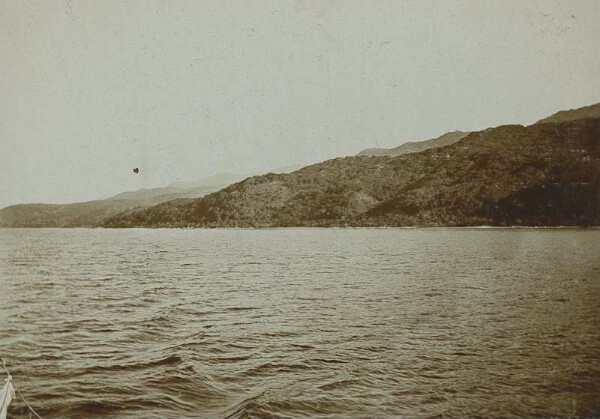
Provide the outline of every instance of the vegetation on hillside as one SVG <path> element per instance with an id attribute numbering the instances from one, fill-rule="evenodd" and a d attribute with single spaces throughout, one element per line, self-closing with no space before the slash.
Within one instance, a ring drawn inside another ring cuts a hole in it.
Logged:
<path id="1" fill-rule="evenodd" d="M 334 159 L 304 168 L 290 174 L 269 174 L 250 178 L 199 199 L 179 199 L 148 208 L 124 212 L 102 223 L 108 227 L 264 227 L 287 226 L 424 226 L 499 225 L 600 225 L 600 118 L 558 123 L 543 123 L 530 126 L 508 125 L 473 133 L 454 144 L 417 153 L 397 156 L 358 156 Z"/>

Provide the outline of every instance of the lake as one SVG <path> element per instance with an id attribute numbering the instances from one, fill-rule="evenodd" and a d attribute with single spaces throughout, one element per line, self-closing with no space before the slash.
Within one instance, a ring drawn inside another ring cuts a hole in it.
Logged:
<path id="1" fill-rule="evenodd" d="M 414 416 L 467 416 L 600 415 L 600 229 L 219 229 L 207 230 L 155 229 L 1 229 L 0 234 L 0 352 L 25 398 L 44 417 L 119 417 L 128 418 L 277 416 L 281 417 Z M 18 398 L 9 410 L 13 417 L 29 417 Z"/>

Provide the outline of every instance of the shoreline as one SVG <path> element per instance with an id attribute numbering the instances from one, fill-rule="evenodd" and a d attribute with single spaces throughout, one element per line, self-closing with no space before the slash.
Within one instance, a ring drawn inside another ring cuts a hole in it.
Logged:
<path id="1" fill-rule="evenodd" d="M 338 230 L 413 230 L 417 229 L 428 230 L 442 229 L 463 230 L 479 230 L 483 231 L 498 230 L 600 230 L 600 226 L 498 226 L 480 225 L 482 226 L 286 226 L 264 227 L 172 227 L 158 226 L 154 227 L 148 226 L 124 227 L 99 227 L 95 226 L 87 227 L 82 226 L 68 227 L 4 227 L 0 226 L 0 230 L 41 230 L 45 229 L 60 230 L 74 229 L 81 230 L 138 230 L 142 229 L 149 230 L 271 230 L 296 229 L 301 230 L 316 229 L 323 230 L 327 229 Z"/>

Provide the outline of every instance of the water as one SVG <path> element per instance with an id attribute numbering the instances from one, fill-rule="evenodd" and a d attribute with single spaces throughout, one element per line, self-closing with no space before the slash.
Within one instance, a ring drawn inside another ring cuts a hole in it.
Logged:
<path id="1" fill-rule="evenodd" d="M 325 417 L 410 415 L 419 416 L 600 415 L 600 230 L 395 229 L 154 230 L 50 229 L 0 229 L 0 351 L 25 397 L 45 417 L 135 417 L 314 416 Z M 20 402 L 11 404 L 12 417 L 28 417 Z"/>

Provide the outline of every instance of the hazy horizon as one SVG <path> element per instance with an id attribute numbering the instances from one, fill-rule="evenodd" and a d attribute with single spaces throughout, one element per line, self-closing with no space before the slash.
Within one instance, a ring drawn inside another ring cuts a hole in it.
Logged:
<path id="1" fill-rule="evenodd" d="M 350 1 L 223 2 L 85 2 L 52 0 L 47 2 L 0 1 L 0 90 L 0 208 L 19 203 L 65 203 L 103 198 L 126 191 L 166 186 L 175 182 L 192 181 L 223 172 L 256 173 L 353 154 L 370 147 L 392 148 L 407 141 L 426 140 L 454 130 L 470 131 L 511 123 L 528 125 L 555 112 L 600 102 L 600 57 L 596 40 L 600 38 L 600 3 L 592 1 L 567 2 L 461 1 L 449 3 Z"/>

